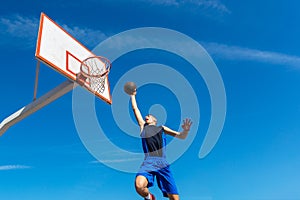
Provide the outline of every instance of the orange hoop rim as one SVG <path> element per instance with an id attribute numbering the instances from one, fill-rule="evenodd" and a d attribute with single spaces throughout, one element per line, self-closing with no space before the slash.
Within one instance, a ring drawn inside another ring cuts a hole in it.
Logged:
<path id="1" fill-rule="evenodd" d="M 81 74 L 86 77 L 99 78 L 106 76 L 107 76 L 110 71 L 111 67 L 111 62 L 106 58 L 102 56 L 92 56 L 90 57 L 89 57 L 85 59 L 81 62 L 80 69 Z M 94 75 L 92 74 L 87 73 L 83 71 L 83 66 L 87 66 L 89 67 L 85 62 L 92 58 L 96 58 L 98 59 L 105 64 L 105 71 L 103 73 Z"/>

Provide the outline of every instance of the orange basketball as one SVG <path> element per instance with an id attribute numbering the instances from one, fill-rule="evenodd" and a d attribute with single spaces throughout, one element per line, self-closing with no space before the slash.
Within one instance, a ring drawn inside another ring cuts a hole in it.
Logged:
<path id="1" fill-rule="evenodd" d="M 124 86 L 124 91 L 129 95 L 131 95 L 136 91 L 136 87 L 137 88 L 135 83 L 133 82 L 127 82 Z"/>

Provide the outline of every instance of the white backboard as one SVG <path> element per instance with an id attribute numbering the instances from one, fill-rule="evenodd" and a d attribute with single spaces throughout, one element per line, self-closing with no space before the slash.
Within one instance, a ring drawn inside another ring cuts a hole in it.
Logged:
<path id="1" fill-rule="evenodd" d="M 43 13 L 41 14 L 40 23 L 36 51 L 36 55 L 37 59 L 41 61 L 55 70 L 73 81 L 76 81 L 76 76 L 80 71 L 81 60 L 82 61 L 87 58 L 95 55 L 60 26 Z M 112 103 L 108 78 L 106 76 L 105 81 L 105 89 L 102 93 L 97 92 L 93 92 L 86 87 L 89 91 L 94 93 L 94 94 L 110 104 Z"/>

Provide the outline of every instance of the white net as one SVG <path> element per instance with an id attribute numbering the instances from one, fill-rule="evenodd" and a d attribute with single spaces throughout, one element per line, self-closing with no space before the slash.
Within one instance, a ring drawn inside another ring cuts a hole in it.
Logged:
<path id="1" fill-rule="evenodd" d="M 105 83 L 107 75 L 109 72 L 111 65 L 111 64 L 108 59 L 105 58 L 100 56 L 93 56 L 95 57 L 90 57 L 81 62 L 81 73 L 85 79 L 85 85 L 89 87 L 89 89 L 93 91 L 94 92 L 103 93 L 105 90 Z"/>

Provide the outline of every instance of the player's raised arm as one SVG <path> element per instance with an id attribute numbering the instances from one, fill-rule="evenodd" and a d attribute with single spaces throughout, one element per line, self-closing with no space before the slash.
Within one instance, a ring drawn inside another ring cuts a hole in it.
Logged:
<path id="1" fill-rule="evenodd" d="M 136 98 L 136 91 L 131 95 L 130 96 L 131 100 L 132 108 L 134 112 L 134 114 L 139 125 L 141 129 L 141 131 L 143 127 L 145 123 L 145 122 L 137 105 Z"/>
<path id="2" fill-rule="evenodd" d="M 189 131 L 192 124 L 192 123 L 191 119 L 186 119 L 184 120 L 183 121 L 182 128 L 183 130 L 181 132 L 175 131 L 165 126 L 163 126 L 165 133 L 172 136 L 182 139 L 185 139 L 187 136 Z"/>

